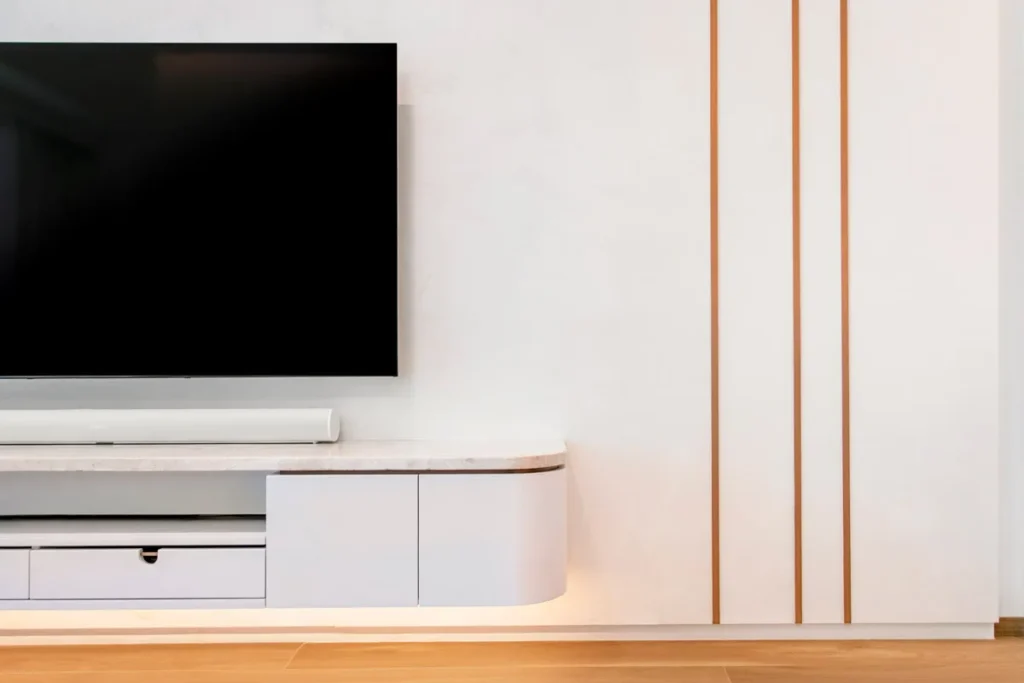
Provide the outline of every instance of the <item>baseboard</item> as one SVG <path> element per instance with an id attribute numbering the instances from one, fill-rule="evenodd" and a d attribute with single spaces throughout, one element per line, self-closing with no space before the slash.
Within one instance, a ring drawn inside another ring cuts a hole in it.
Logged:
<path id="1" fill-rule="evenodd" d="M 1024 638 L 1024 617 L 1002 617 L 995 627 L 995 637 L 1000 638 Z"/>
<path id="2" fill-rule="evenodd" d="M 530 627 L 509 629 L 471 628 L 452 629 L 283 627 L 221 628 L 30 629 L 0 629 L 0 645 L 46 645 L 188 643 L 288 642 L 358 642 L 363 643 L 438 642 L 615 641 L 705 641 L 884 640 L 989 640 L 993 638 L 993 624 L 942 624 L 886 625 L 859 624 L 855 625 L 699 626 L 680 626 L 544 628 Z"/>

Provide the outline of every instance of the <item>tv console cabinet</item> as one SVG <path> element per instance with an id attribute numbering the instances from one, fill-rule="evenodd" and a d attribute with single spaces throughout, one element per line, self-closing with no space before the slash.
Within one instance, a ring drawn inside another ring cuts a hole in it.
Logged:
<path id="1" fill-rule="evenodd" d="M 0 610 L 52 609 L 273 608 L 451 606 L 507 606 L 545 602 L 564 593 L 566 581 L 566 493 L 565 448 L 563 443 L 486 443 L 346 442 L 312 445 L 190 445 L 0 446 L 0 477 L 5 472 L 266 472 L 266 517 L 118 518 L 0 518 Z"/>

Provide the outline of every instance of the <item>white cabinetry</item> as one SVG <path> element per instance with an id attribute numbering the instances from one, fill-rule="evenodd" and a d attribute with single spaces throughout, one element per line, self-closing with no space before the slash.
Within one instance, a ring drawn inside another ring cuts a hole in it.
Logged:
<path id="1" fill-rule="evenodd" d="M 566 522 L 565 469 L 525 474 L 441 474 L 420 476 L 419 601 L 422 606 L 522 605 L 546 601 L 563 594 L 566 581 Z"/>
<path id="2" fill-rule="evenodd" d="M 0 448 L 0 471 L 122 471 L 273 472 L 266 477 L 266 516 L 159 518 L 0 518 L 0 610 L 91 609 L 354 608 L 518 605 L 546 601 L 564 593 L 566 582 L 566 497 L 564 445 L 372 442 L 321 445 L 169 446 Z"/>
<path id="3" fill-rule="evenodd" d="M 528 473 L 459 473 L 340 475 L 271 475 L 267 483 L 267 607 L 310 607 L 491 606 L 532 604 L 552 599 L 564 593 L 566 582 L 566 518 L 565 469 Z"/>
<path id="4" fill-rule="evenodd" d="M 384 607 L 415 606 L 417 602 L 417 474 L 314 474 L 310 475 L 272 475 L 267 479 L 267 607 Z"/>
<path id="5" fill-rule="evenodd" d="M 29 551 L 22 549 L 0 549 L 0 600 L 23 600 L 28 598 L 29 590 Z"/>
<path id="6" fill-rule="evenodd" d="M 139 548 L 60 548 L 31 550 L 31 600 L 227 599 L 238 598 L 264 598 L 264 548 L 165 548 L 146 552 Z"/>

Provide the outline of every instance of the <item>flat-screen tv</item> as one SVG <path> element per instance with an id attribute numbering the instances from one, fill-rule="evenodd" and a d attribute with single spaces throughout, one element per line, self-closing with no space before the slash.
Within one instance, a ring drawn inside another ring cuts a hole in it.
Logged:
<path id="1" fill-rule="evenodd" d="M 172 44 L 0 43 L 0 377 L 394 376 L 398 371 L 397 49 L 393 44 Z"/>

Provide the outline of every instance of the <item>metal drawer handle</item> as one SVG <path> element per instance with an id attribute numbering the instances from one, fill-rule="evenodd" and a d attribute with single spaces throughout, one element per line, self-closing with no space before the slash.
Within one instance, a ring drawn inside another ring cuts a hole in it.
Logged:
<path id="1" fill-rule="evenodd" d="M 148 564 L 153 564 L 157 563 L 159 550 L 158 548 L 142 548 L 139 552 L 139 556 L 141 560 Z"/>

